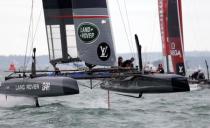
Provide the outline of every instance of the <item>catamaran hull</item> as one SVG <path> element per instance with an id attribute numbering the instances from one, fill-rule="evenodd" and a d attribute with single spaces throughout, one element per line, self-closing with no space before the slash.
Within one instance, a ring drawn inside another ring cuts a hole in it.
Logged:
<path id="1" fill-rule="evenodd" d="M 187 78 L 178 75 L 158 74 L 152 74 L 150 75 L 142 75 L 125 77 L 121 77 L 113 79 L 111 79 L 103 84 L 101 86 L 102 89 L 121 92 L 126 93 L 162 93 L 181 92 L 190 91 L 190 88 L 188 83 Z"/>
<path id="2" fill-rule="evenodd" d="M 70 95 L 79 94 L 79 90 L 78 85 L 76 80 L 70 78 L 64 77 L 38 77 L 36 78 L 17 78 L 11 79 L 1 83 L 0 88 L 0 92 L 1 94 L 19 96 L 40 97 L 46 97 L 59 96 Z"/>

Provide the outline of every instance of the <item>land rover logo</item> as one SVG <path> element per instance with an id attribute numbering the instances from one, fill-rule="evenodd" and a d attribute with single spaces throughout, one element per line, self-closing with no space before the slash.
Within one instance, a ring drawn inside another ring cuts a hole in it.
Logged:
<path id="1" fill-rule="evenodd" d="M 86 43 L 91 43 L 97 39 L 99 35 L 99 30 L 95 24 L 89 23 L 83 23 L 79 25 L 78 30 L 78 34 L 80 39 Z"/>
<path id="2" fill-rule="evenodd" d="M 109 45 L 106 43 L 105 42 L 101 43 L 98 47 L 97 52 L 97 54 L 100 60 L 104 61 L 108 60 L 111 54 L 111 51 Z"/>

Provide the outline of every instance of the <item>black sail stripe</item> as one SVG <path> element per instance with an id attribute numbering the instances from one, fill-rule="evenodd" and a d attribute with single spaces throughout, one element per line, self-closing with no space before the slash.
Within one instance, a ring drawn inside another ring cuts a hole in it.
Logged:
<path id="1" fill-rule="evenodd" d="M 180 37 L 180 33 L 179 29 L 180 31 L 179 21 L 178 16 L 179 18 L 178 13 L 177 0 L 168 0 L 168 23 L 169 37 Z"/>
<path id="2" fill-rule="evenodd" d="M 74 3 L 73 5 L 75 9 L 78 8 L 107 8 L 106 0 L 43 0 L 43 5 L 44 9 L 57 9 L 72 8 L 72 2 Z"/>
<path id="3" fill-rule="evenodd" d="M 106 0 L 72 0 L 73 6 L 74 9 L 81 8 L 107 8 Z"/>
<path id="4" fill-rule="evenodd" d="M 61 9 L 68 8 L 72 8 L 72 1 L 70 0 L 43 0 L 43 5 L 44 9 Z"/>

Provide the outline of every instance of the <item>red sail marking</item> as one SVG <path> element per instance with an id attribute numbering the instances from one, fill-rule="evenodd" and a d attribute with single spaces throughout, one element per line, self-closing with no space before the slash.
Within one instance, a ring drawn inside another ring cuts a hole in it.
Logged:
<path id="1" fill-rule="evenodd" d="M 106 15 L 65 15 L 63 16 L 51 16 L 51 18 L 62 19 L 106 19 L 110 17 Z"/>
<path id="2" fill-rule="evenodd" d="M 163 51 L 163 55 L 165 56 L 170 55 L 170 46 L 168 40 L 168 0 L 158 0 L 159 12 L 160 27 L 161 31 L 162 45 Z"/>

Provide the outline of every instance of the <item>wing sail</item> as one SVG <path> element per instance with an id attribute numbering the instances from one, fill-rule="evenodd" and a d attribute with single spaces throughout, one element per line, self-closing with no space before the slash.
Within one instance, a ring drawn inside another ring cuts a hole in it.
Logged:
<path id="1" fill-rule="evenodd" d="M 169 60 L 171 60 L 172 65 L 173 69 L 173 72 L 177 74 L 183 75 L 187 74 L 185 73 L 184 56 L 184 47 L 183 36 L 182 17 L 181 4 L 181 0 L 160 0 L 158 1 L 159 7 L 159 11 L 160 27 L 162 39 L 163 47 L 163 55 L 166 56 L 170 57 Z"/>
<path id="2" fill-rule="evenodd" d="M 183 75 L 187 74 L 185 73 L 184 58 L 184 48 L 183 37 L 182 22 L 181 5 L 181 0 L 169 0 L 168 3 L 168 29 L 169 35 L 170 51 L 170 55 L 171 55 L 174 72 L 177 74 Z"/>
<path id="3" fill-rule="evenodd" d="M 75 61 L 79 61 L 77 51 L 76 40 L 75 35 L 75 31 L 73 19 L 72 2 L 71 0 L 42 0 L 43 4 L 44 12 L 46 27 L 48 43 L 50 61 L 54 64 L 59 63 L 65 63 Z"/>
<path id="4" fill-rule="evenodd" d="M 72 0 L 73 10 L 73 16 L 75 27 L 76 33 L 77 47 L 80 59 L 86 62 L 87 63 L 96 65 L 109 66 L 114 65 L 116 61 L 115 52 L 112 36 L 110 21 L 110 18 L 108 12 L 106 0 Z"/>

